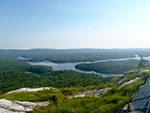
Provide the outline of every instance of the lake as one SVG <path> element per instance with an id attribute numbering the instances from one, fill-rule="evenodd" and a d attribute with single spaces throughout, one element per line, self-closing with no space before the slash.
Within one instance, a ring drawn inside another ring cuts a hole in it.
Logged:
<path id="1" fill-rule="evenodd" d="M 133 60 L 131 59 L 136 60 L 140 60 L 141 58 L 137 55 L 133 56 L 135 57 L 127 58 L 113 59 L 102 60 L 98 60 L 93 62 L 83 62 L 69 63 L 54 63 L 49 61 L 37 62 L 27 62 L 31 65 L 37 65 L 50 66 L 54 69 L 52 70 L 73 70 L 77 72 L 86 73 L 92 73 L 97 74 L 103 77 L 107 77 L 112 76 L 110 77 L 114 76 L 112 77 L 116 76 L 120 76 L 124 74 L 109 74 L 99 73 L 92 71 L 83 71 L 75 68 L 75 65 L 82 63 L 94 63 L 101 62 L 116 61 Z M 25 58 L 20 56 L 20 57 L 17 58 L 24 60 L 30 59 L 32 58 Z M 150 62 L 150 56 L 146 57 L 142 57 L 146 60 L 149 60 Z"/>

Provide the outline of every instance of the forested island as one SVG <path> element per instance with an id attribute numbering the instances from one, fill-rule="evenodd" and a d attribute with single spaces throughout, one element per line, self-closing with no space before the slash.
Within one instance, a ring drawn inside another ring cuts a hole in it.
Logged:
<path id="1" fill-rule="evenodd" d="M 129 70 L 137 69 L 138 67 L 139 61 L 137 60 L 128 60 L 124 61 L 111 61 L 105 62 L 91 63 L 89 64 L 85 63 L 76 65 L 75 68 L 85 71 L 94 71 L 99 73 L 114 74 L 121 74 Z"/>

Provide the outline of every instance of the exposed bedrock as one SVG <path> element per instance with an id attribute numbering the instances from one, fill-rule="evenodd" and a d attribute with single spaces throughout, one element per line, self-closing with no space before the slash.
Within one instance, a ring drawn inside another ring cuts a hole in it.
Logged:
<path id="1" fill-rule="evenodd" d="M 30 102 L 22 101 L 24 102 L 18 101 L 11 101 L 4 99 L 0 99 L 0 113 L 25 113 L 29 111 L 31 111 L 34 109 L 32 108 L 38 107 L 39 108 L 45 106 L 46 106 L 50 103 L 48 101 L 46 102 Z"/>
<path id="2" fill-rule="evenodd" d="M 150 79 L 148 79 L 147 82 L 136 91 L 136 95 L 129 104 L 126 104 L 121 111 L 121 113 L 150 113 Z"/>

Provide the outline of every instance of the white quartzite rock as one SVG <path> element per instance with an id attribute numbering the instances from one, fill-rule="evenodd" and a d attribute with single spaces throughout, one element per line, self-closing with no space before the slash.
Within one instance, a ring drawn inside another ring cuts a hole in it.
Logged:
<path id="1" fill-rule="evenodd" d="M 87 91 L 82 92 L 77 95 L 73 96 L 76 98 L 81 97 L 85 97 L 85 96 L 89 97 L 96 96 L 94 97 L 99 97 L 103 95 L 106 91 L 110 90 L 112 88 L 107 87 L 109 88 L 97 89 L 95 89 Z M 71 99 L 73 97 L 71 96 L 68 98 Z"/>
<path id="2" fill-rule="evenodd" d="M 137 73 L 136 75 L 139 76 L 144 72 L 150 72 L 150 70 L 148 69 L 144 70 L 142 70 Z"/>
<path id="3" fill-rule="evenodd" d="M 24 113 L 28 111 L 32 111 L 34 109 L 32 108 L 46 106 L 50 103 L 48 101 L 44 102 L 37 102 L 39 103 L 34 102 L 30 102 L 22 101 L 24 102 L 18 101 L 11 101 L 4 99 L 0 99 L 0 113 Z M 11 91 L 5 94 L 15 93 L 24 92 L 34 92 L 47 89 L 50 90 L 50 87 L 44 87 L 40 88 L 23 88 L 16 90 Z"/>
<path id="4" fill-rule="evenodd" d="M 28 111 L 32 111 L 34 107 L 38 106 L 39 107 L 46 106 L 50 103 L 48 101 L 46 102 L 41 102 L 37 103 L 33 102 L 27 102 L 23 101 L 25 102 L 15 101 L 11 101 L 4 99 L 0 99 L 0 113 L 24 113 Z"/>
<path id="5" fill-rule="evenodd" d="M 138 77 L 136 78 L 131 80 L 122 84 L 120 87 L 121 88 L 125 86 L 126 85 L 131 84 L 135 82 L 136 82 L 142 78 Z"/>
<path id="6" fill-rule="evenodd" d="M 23 88 L 11 91 L 5 94 L 15 93 L 24 92 L 34 92 L 47 89 L 49 90 L 51 88 L 47 87 L 43 87 L 39 88 Z"/>

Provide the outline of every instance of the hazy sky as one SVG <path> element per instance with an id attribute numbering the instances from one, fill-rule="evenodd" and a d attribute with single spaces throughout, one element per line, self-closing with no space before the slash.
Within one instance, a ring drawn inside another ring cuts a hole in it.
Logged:
<path id="1" fill-rule="evenodd" d="M 0 49 L 18 49 L 41 48 L 54 48 L 58 49 L 75 48 L 150 48 L 150 0 L 0 0 Z"/>

